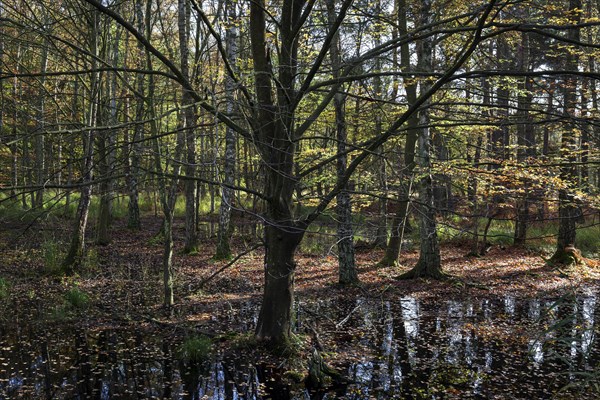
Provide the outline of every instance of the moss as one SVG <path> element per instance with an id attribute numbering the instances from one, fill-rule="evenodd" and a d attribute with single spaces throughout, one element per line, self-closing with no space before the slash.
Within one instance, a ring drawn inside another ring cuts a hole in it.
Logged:
<path id="1" fill-rule="evenodd" d="M 310 388 L 321 388 L 329 385 L 336 380 L 340 380 L 341 376 L 337 371 L 326 363 L 323 353 L 315 349 L 313 349 L 308 365 L 308 375 L 306 379 L 306 385 Z"/>
<path id="2" fill-rule="evenodd" d="M 300 383 L 304 382 L 307 378 L 307 374 L 303 373 L 304 372 L 293 370 L 288 370 L 290 371 L 286 371 L 283 375 L 284 378 L 292 382 L 293 383 Z"/>
<path id="3" fill-rule="evenodd" d="M 586 265 L 579 250 L 573 246 L 569 245 L 562 249 L 558 249 L 554 254 L 548 261 L 549 264 L 554 265 Z"/>
<path id="4" fill-rule="evenodd" d="M 237 350 L 252 349 L 257 347 L 258 343 L 256 337 L 253 333 L 235 334 L 230 333 L 224 338 L 231 341 L 231 345 L 232 349 Z"/>

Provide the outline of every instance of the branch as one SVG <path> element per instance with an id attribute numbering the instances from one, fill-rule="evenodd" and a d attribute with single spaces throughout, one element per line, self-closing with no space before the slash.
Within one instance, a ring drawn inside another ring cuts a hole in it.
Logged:
<path id="1" fill-rule="evenodd" d="M 160 51 L 150 43 L 150 41 L 131 24 L 120 15 L 96 0 L 83 0 L 111 18 L 116 22 L 130 32 L 144 47 L 148 51 L 156 57 L 173 73 L 175 80 L 183 86 L 200 106 L 238 133 L 245 137 L 250 137 L 250 134 L 243 128 L 217 109 L 205 101 L 205 99 L 195 90 L 191 84 L 173 62 Z"/>
<path id="2" fill-rule="evenodd" d="M 230 267 L 236 263 L 240 258 L 250 253 L 259 248 L 265 245 L 261 243 L 254 246 L 239 254 L 232 260 L 224 266 L 219 269 L 212 274 L 208 277 L 204 279 L 199 283 L 199 287 L 203 287 L 207 283 L 226 269 Z"/>
<path id="3" fill-rule="evenodd" d="M 444 85 L 452 79 L 456 71 L 458 71 L 476 49 L 479 43 L 483 40 L 482 33 L 487 18 L 493 9 L 497 0 L 490 0 L 481 16 L 472 41 L 468 44 L 463 52 L 449 69 L 432 85 L 430 89 L 419 97 L 414 104 L 411 105 L 406 112 L 381 135 L 373 139 L 365 149 L 349 164 L 345 174 L 338 181 L 333 189 L 328 193 L 317 207 L 304 220 L 304 224 L 309 224 L 315 220 L 325 209 L 340 191 L 344 189 L 347 183 L 358 166 L 374 151 L 385 142 L 428 100 Z"/>

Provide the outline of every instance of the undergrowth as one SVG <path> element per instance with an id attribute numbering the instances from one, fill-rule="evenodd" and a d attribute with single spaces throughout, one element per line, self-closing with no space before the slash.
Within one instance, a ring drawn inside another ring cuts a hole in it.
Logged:
<path id="1" fill-rule="evenodd" d="M 70 290 L 66 292 L 64 297 L 67 304 L 71 307 L 75 309 L 79 309 L 80 310 L 85 309 L 89 306 L 90 300 L 88 295 L 77 287 L 75 287 L 70 289 Z"/>
<path id="2" fill-rule="evenodd" d="M 194 335 L 184 340 L 179 350 L 179 357 L 184 361 L 191 364 L 199 364 L 206 360 L 212 352 L 212 343 L 211 339 L 203 335 Z"/>
<path id="3" fill-rule="evenodd" d="M 1 277 L 0 278 L 0 300 L 3 300 L 8 298 L 10 293 L 10 286 L 7 280 Z"/>

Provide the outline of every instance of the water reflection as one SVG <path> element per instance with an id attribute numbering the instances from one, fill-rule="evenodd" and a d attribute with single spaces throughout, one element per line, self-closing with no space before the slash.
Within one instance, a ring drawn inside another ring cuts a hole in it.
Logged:
<path id="1" fill-rule="evenodd" d="M 529 299 L 521 300 L 506 296 L 498 299 L 477 299 L 466 301 L 421 302 L 412 297 L 403 297 L 398 303 L 365 299 L 346 304 L 324 301 L 314 304 L 298 303 L 298 331 L 303 329 L 302 319 L 315 317 L 308 310 L 315 309 L 332 324 L 321 326 L 340 341 L 340 352 L 344 351 L 343 344 L 360 356 L 354 361 L 348 356 L 345 382 L 336 384 L 335 391 L 310 392 L 300 387 L 290 387 L 281 382 L 282 370 L 276 366 L 219 353 L 204 363 L 189 365 L 179 360 L 178 351 L 181 338 L 116 329 L 106 329 L 47 332 L 6 331 L 0 339 L 0 399 L 24 398 L 69 399 L 99 398 L 246 399 L 317 399 L 346 398 L 350 399 L 421 398 L 550 398 L 564 385 L 586 378 L 577 372 L 597 370 L 600 359 L 600 350 L 597 339 L 598 303 L 596 296 L 554 300 Z M 245 303 L 241 308 L 232 309 L 250 331 L 255 323 L 256 307 Z"/>

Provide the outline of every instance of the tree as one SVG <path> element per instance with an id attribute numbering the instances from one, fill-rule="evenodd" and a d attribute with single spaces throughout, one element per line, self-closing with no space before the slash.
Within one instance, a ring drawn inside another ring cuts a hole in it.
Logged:
<path id="1" fill-rule="evenodd" d="M 439 279 L 444 277 L 441 267 L 441 261 L 436 224 L 436 209 L 434 204 L 433 181 L 431 174 L 431 163 L 432 141 L 429 125 L 430 125 L 429 110 L 430 99 L 425 99 L 418 115 L 418 153 L 417 162 L 420 176 L 419 188 L 420 246 L 420 254 L 418 262 L 413 269 L 403 274 L 401 278 L 427 277 Z M 433 48 L 434 36 L 429 36 L 417 44 L 418 64 L 416 69 L 420 72 L 433 72 Z M 419 13 L 421 26 L 431 26 L 433 22 L 431 0 L 425 0 L 421 2 Z M 420 84 L 421 93 L 428 93 L 431 88 L 431 83 L 427 80 L 422 80 Z"/>
<path id="2" fill-rule="evenodd" d="M 225 144 L 224 181 L 221 190 L 221 203 L 219 213 L 219 222 L 217 244 L 215 259 L 226 259 L 231 257 L 230 241 L 231 233 L 231 214 L 233 198 L 234 193 L 233 189 L 235 174 L 236 152 L 236 140 L 235 131 L 230 127 L 226 127 Z M 230 0 L 225 1 L 225 8 L 229 25 L 225 35 L 226 51 L 226 58 L 228 63 L 234 68 L 238 51 L 238 28 L 236 25 L 236 21 L 238 14 L 235 3 Z M 232 115 L 236 107 L 234 98 L 236 82 L 231 76 L 227 76 L 225 84 L 226 98 L 227 105 L 226 109 L 227 115 Z"/>
<path id="3" fill-rule="evenodd" d="M 568 250 L 575 245 L 576 231 L 576 223 L 578 207 L 574 195 L 572 186 L 575 182 L 576 176 L 576 153 L 577 141 L 575 132 L 577 128 L 576 118 L 577 98 L 577 79 L 573 76 L 566 76 L 563 87 L 564 95 L 563 115 L 566 122 L 562 134 L 560 151 L 563 165 L 560 170 L 560 176 L 565 186 L 559 190 L 559 228 L 556 251 L 549 261 L 557 263 L 579 260 L 572 260 L 573 252 Z M 567 40 L 576 43 L 580 41 L 580 28 L 576 26 L 581 22 L 582 7 L 581 0 L 569 0 L 567 15 L 567 20 L 573 27 L 567 30 Z M 565 59 L 565 70 L 570 71 L 578 71 L 579 65 L 579 58 L 575 49 L 568 49 Z"/>
<path id="4" fill-rule="evenodd" d="M 196 162 L 195 129 L 197 122 L 197 117 L 190 89 L 183 87 L 182 91 L 183 123 L 185 131 L 186 155 L 185 173 L 189 177 L 194 177 L 196 174 Z M 186 232 L 184 252 L 189 253 L 197 253 L 198 240 L 196 231 L 197 227 L 196 216 L 197 218 L 196 205 L 196 182 L 192 179 L 185 180 L 185 195 L 186 201 L 185 220 Z M 181 62 L 181 73 L 186 80 L 190 82 L 189 59 L 189 53 L 190 19 L 191 7 L 188 0 L 178 0 L 178 22 L 179 44 Z"/>
<path id="5" fill-rule="evenodd" d="M 347 183 L 337 195 L 336 215 L 337 221 L 337 238 L 339 273 L 339 284 L 351 284 L 359 282 L 355 263 L 352 220 L 352 209 L 350 196 Z M 336 163 L 337 180 L 343 180 L 347 166 L 346 146 L 347 140 L 347 127 L 345 113 L 345 104 L 346 96 L 342 93 L 336 93 L 333 100 L 335 112 L 335 119 L 337 150 L 338 156 Z M 334 80 L 339 78 L 342 62 L 340 41 L 338 31 L 333 35 L 330 51 L 331 62 Z M 336 14 L 333 0 L 327 0 L 326 4 L 327 8 L 328 22 L 331 30 L 335 25 Z"/>
<path id="6" fill-rule="evenodd" d="M 82 187 L 72 234 L 71 243 L 62 265 L 67 274 L 74 274 L 81 265 L 85 252 L 85 235 L 87 226 L 89 209 L 91 201 L 94 160 L 94 144 L 98 114 L 98 107 L 101 81 L 99 72 L 97 59 L 99 54 L 100 22 L 101 14 L 92 7 L 89 12 L 89 24 L 88 39 L 90 44 L 91 62 L 91 68 L 86 115 L 85 128 L 82 132 L 83 155 L 82 172 Z"/>

